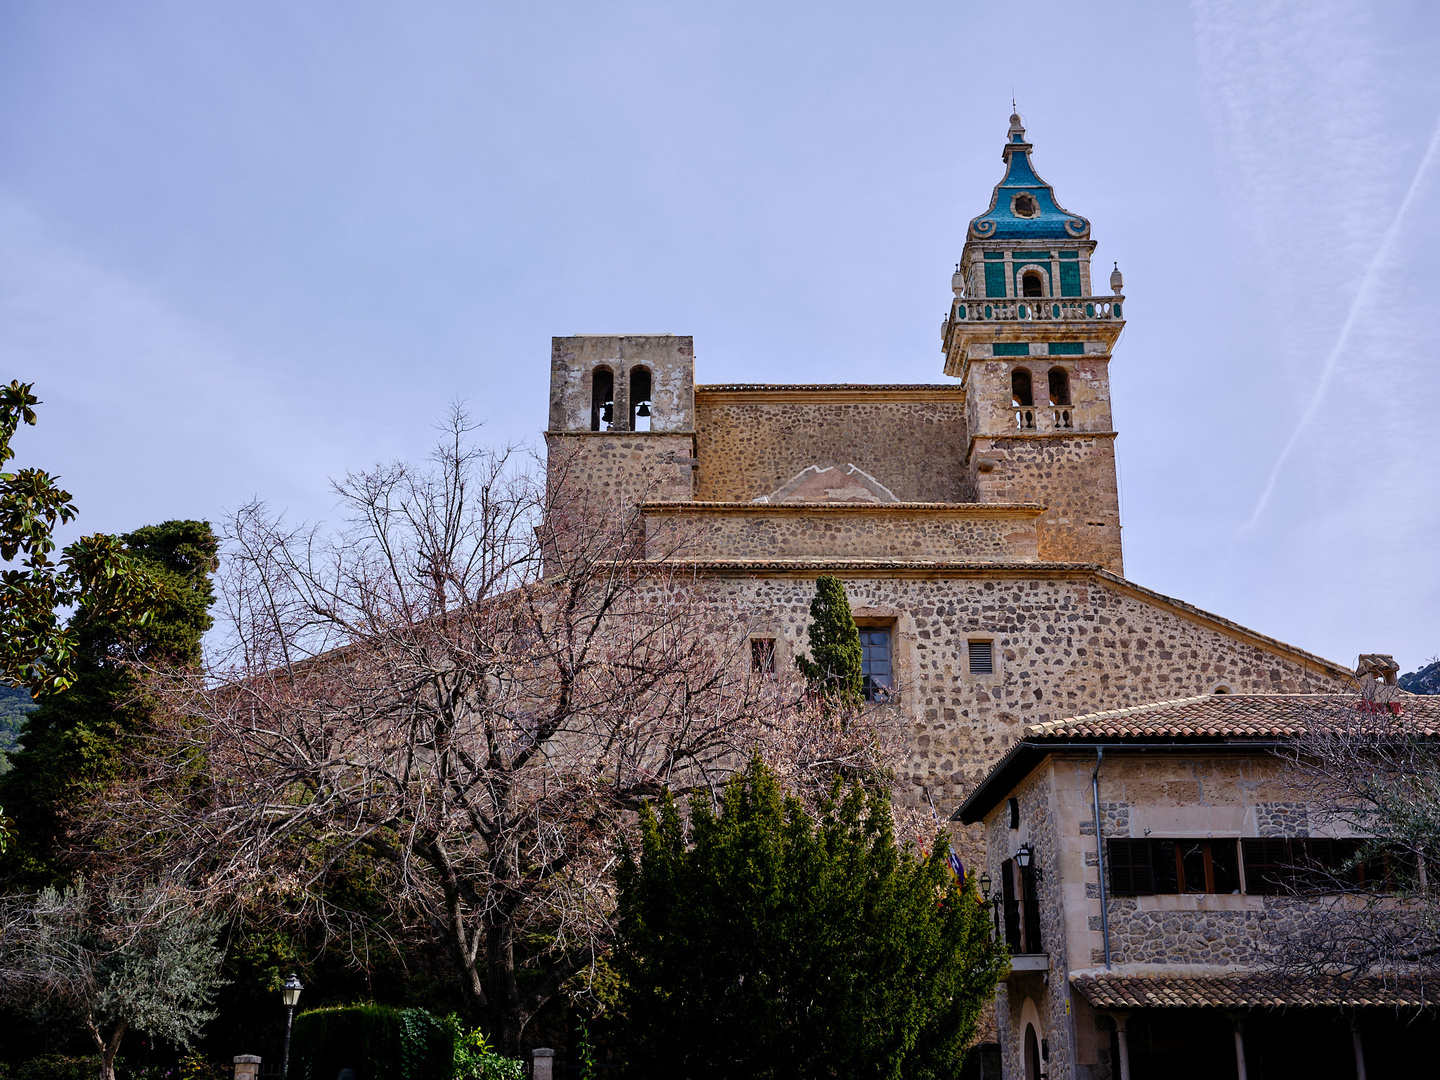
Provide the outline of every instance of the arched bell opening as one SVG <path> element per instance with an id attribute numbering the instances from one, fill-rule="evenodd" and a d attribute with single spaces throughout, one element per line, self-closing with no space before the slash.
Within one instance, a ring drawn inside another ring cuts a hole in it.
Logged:
<path id="1" fill-rule="evenodd" d="M 608 366 L 598 366 L 592 374 L 592 405 L 591 430 L 596 432 L 612 430 L 614 423 L 614 373 Z"/>
<path id="2" fill-rule="evenodd" d="M 1012 371 L 1012 405 L 1016 407 L 1030 407 L 1034 404 L 1033 399 L 1032 378 L 1030 373 L 1026 368 L 1017 368 Z"/>
<path id="3" fill-rule="evenodd" d="M 638 366 L 631 369 L 629 377 L 630 430 L 639 432 L 651 430 L 653 409 L 652 390 L 652 373 L 647 367 Z"/>
<path id="4" fill-rule="evenodd" d="M 1059 367 L 1054 367 L 1048 373 L 1049 402 L 1051 406 L 1063 406 L 1067 407 L 1071 405 L 1070 379 L 1067 371 Z"/>

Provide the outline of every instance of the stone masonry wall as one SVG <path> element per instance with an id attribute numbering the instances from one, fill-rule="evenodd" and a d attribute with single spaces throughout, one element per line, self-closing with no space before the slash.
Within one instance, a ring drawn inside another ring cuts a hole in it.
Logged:
<path id="1" fill-rule="evenodd" d="M 1048 508 L 1036 524 L 1040 557 L 1044 560 L 1094 562 L 1117 574 L 1123 574 L 1119 504 L 1113 437 L 1077 435 L 1065 437 L 1021 436 L 976 439 L 971 465 L 990 464 L 989 472 L 976 472 L 975 486 L 980 502 L 1006 502 L 1022 499 L 1043 504 Z"/>
<path id="2" fill-rule="evenodd" d="M 791 558 L 795 557 L 985 559 L 1032 562 L 1036 555 L 1035 515 L 1039 512 L 986 513 L 979 507 L 924 507 L 894 503 L 866 505 L 838 504 L 748 507 L 695 505 L 681 509 L 647 508 L 646 526 L 651 558 L 679 547 L 689 558 Z"/>
<path id="3" fill-rule="evenodd" d="M 795 391 L 775 395 L 759 391 L 743 395 L 700 386 L 696 391 L 697 477 L 696 498 L 708 501 L 751 501 L 776 490 L 807 467 L 854 464 L 888 487 L 900 501 L 973 502 L 964 466 L 967 438 L 964 397 L 955 386 L 930 387 L 930 401 L 886 400 L 884 388 L 872 388 L 855 400 L 834 400 L 836 393 L 817 391 L 809 398 Z"/>
<path id="4" fill-rule="evenodd" d="M 1106 579 L 1080 573 L 989 570 L 948 570 L 946 578 L 901 574 L 871 577 L 840 567 L 852 607 L 895 619 L 894 653 L 900 702 L 915 735 L 896 798 L 914 802 L 925 784 L 944 814 L 960 803 L 1027 725 L 1094 711 L 1207 693 L 1220 681 L 1236 692 L 1313 692 L 1332 689 L 1339 683 L 1324 672 L 1124 589 Z M 782 656 L 804 651 L 815 573 L 789 572 L 757 566 L 747 573 L 704 571 L 719 603 L 753 613 L 781 638 Z M 995 642 L 996 672 L 991 676 L 969 674 L 965 653 L 971 637 Z M 978 831 L 965 842 L 979 843 Z"/>

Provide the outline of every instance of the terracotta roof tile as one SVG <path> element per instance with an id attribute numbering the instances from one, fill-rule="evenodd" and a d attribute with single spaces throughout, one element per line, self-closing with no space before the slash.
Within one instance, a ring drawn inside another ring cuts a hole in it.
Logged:
<path id="1" fill-rule="evenodd" d="M 1406 727 L 1420 734 L 1440 734 L 1440 697 L 1391 692 L 1387 701 L 1366 703 L 1358 694 L 1210 694 L 1083 715 L 1025 727 L 1024 738 L 1034 741 L 1065 741 L 1077 739 L 1151 738 L 1283 738 L 1299 734 L 1328 714 L 1372 709 L 1389 718 L 1398 717 L 1408 721 Z"/>
<path id="2" fill-rule="evenodd" d="M 1363 1006 L 1415 1007 L 1435 1004 L 1440 998 L 1440 988 L 1428 985 L 1418 975 L 1385 979 L 1373 977 L 1337 977 L 1297 981 L 1262 973 L 1202 976 L 1105 974 L 1073 976 L 1072 984 L 1096 1009 L 1191 1008 L 1358 1007 Z"/>

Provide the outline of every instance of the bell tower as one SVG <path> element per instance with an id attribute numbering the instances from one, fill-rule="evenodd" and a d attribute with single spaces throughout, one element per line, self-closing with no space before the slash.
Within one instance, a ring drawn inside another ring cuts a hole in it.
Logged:
<path id="1" fill-rule="evenodd" d="M 1061 207 L 1050 185 L 1035 172 L 1021 116 L 1013 113 L 1002 154 L 1006 169 L 986 212 L 972 220 L 952 284 L 954 298 L 942 330 L 946 374 L 960 377 L 965 388 L 969 441 L 964 465 L 978 502 L 1037 502 L 1047 507 L 1036 526 L 1040 559 L 1097 563 L 1118 575 L 1124 571 L 1107 364 L 1123 328 L 1123 281 L 1117 268 L 1109 277 L 1110 295 L 1095 295 L 1090 264 L 1095 247 L 1088 220 Z"/>

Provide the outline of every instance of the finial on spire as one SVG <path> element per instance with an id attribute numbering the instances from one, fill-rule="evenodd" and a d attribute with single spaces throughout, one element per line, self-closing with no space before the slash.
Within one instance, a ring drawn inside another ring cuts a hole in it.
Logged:
<path id="1" fill-rule="evenodd" d="M 1010 125 L 1007 137 L 1007 143 L 1024 143 L 1025 131 L 1022 118 L 1017 109 L 1011 115 L 1009 119 Z M 1012 98 L 1012 107 L 1014 102 Z"/>
<path id="2" fill-rule="evenodd" d="M 1118 296 L 1122 295 L 1123 289 L 1123 275 L 1118 269 L 1118 262 L 1116 262 L 1110 278 L 1110 284 L 1114 295 Z"/>

